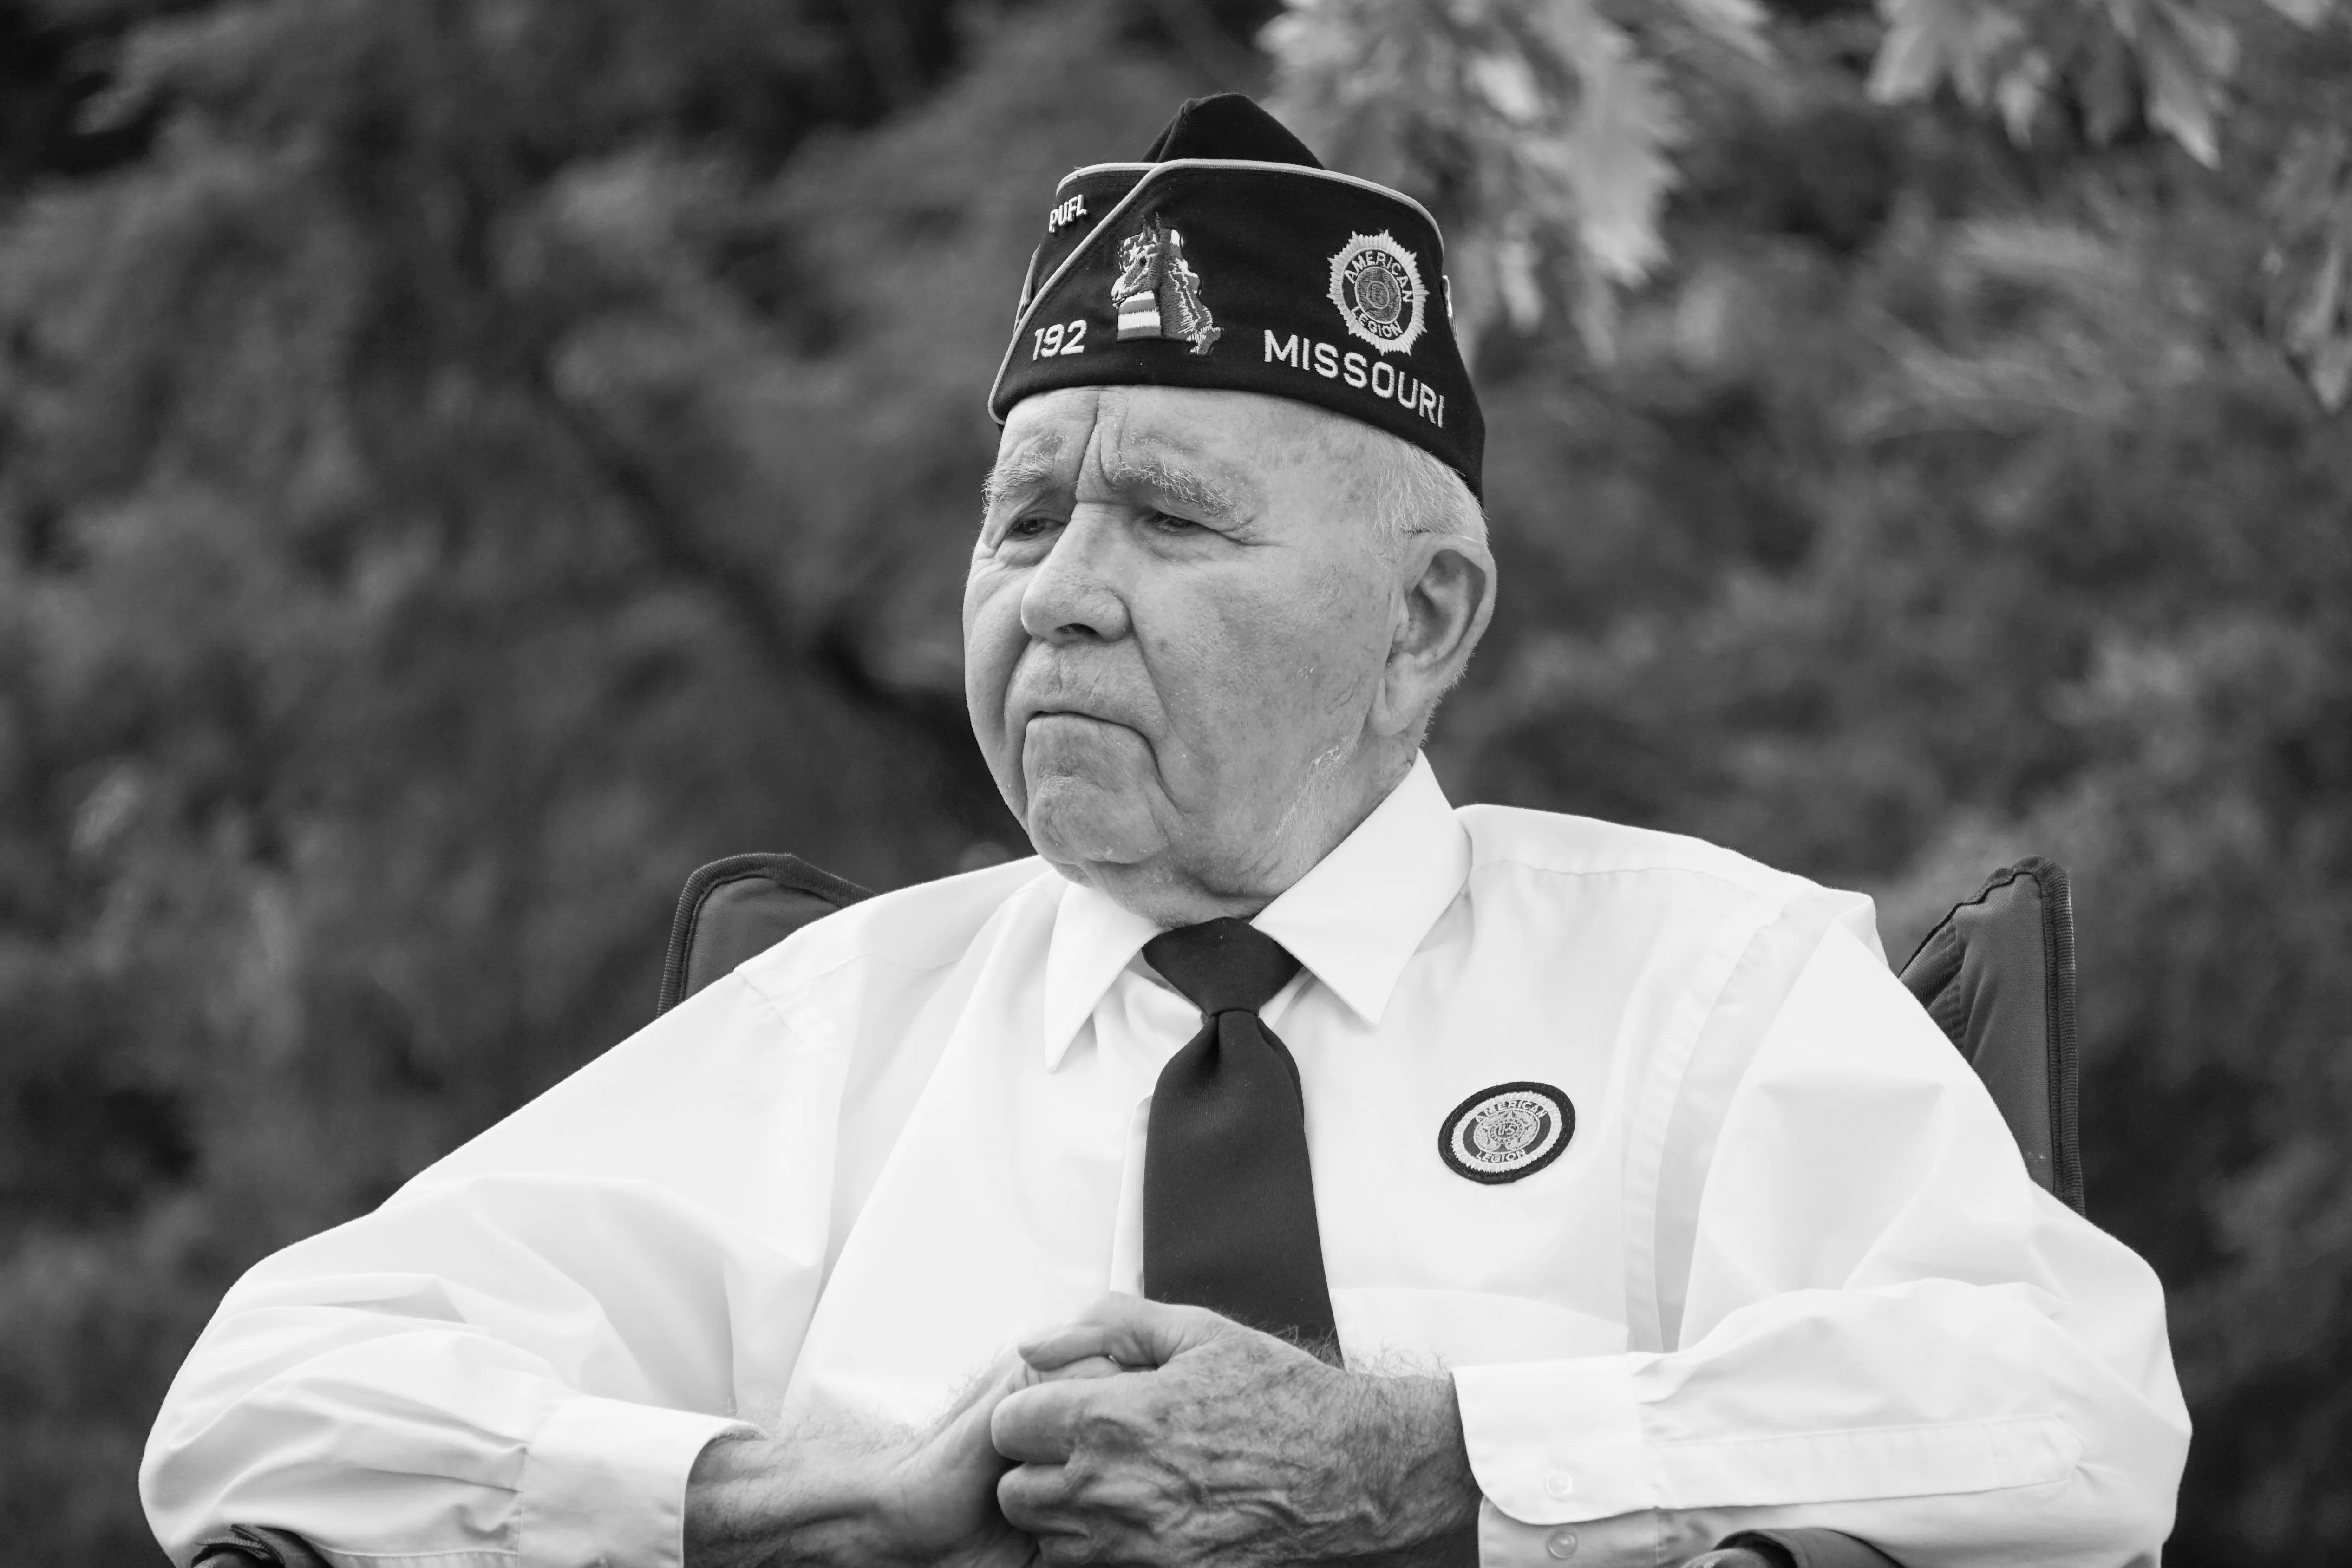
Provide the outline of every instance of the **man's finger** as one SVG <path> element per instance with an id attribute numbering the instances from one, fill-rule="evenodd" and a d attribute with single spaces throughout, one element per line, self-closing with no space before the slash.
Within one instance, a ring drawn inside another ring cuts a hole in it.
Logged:
<path id="1" fill-rule="evenodd" d="M 1072 1321 L 1019 1346 L 1020 1354 L 1034 1369 L 1047 1371 L 1087 1357 L 1103 1356 L 1128 1367 L 1158 1367 L 1190 1349 L 1240 1328 L 1230 1321 L 1198 1307 L 1167 1305 L 1131 1296 L 1114 1294 L 1102 1297 Z"/>
<path id="2" fill-rule="evenodd" d="M 1001 1457 L 1021 1463 L 1060 1465 L 1074 1453 L 1081 1427 L 1100 1396 L 1097 1391 L 1108 1384 L 1098 1379 L 1076 1379 L 1039 1384 L 1010 1394 L 993 1408 L 990 1425 L 991 1439 Z"/>
<path id="3" fill-rule="evenodd" d="M 1034 1535 L 1047 1535 L 1068 1528 L 1069 1521 L 1062 1516 L 1071 1493 L 1066 1468 L 1060 1464 L 1030 1463 L 1015 1466 L 998 1479 L 997 1489 L 998 1506 L 1007 1521 L 1016 1528 Z"/>
<path id="4" fill-rule="evenodd" d="M 1056 1382 L 1073 1379 L 1088 1379 L 1120 1375 L 1131 1370 L 1105 1356 L 1085 1356 L 1063 1365 L 1043 1370 L 1033 1368 L 1026 1369 L 1032 1380 L 1039 1382 Z"/>
<path id="5" fill-rule="evenodd" d="M 1034 1541 L 1035 1554 L 1031 1568 L 1087 1568 L 1110 1561 L 1133 1561 L 1132 1555 L 1110 1553 L 1100 1530 L 1103 1521 L 1089 1515 L 1066 1466 L 1034 1464 L 1015 1467 L 999 1479 L 997 1493 L 999 1509 L 1009 1522 Z"/>

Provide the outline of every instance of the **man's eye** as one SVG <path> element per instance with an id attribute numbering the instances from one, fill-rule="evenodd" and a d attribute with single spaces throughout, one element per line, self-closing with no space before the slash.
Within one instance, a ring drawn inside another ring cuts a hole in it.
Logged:
<path id="1" fill-rule="evenodd" d="M 1160 531 L 1175 533 L 1199 531 L 1203 526 L 1191 520 L 1154 510 L 1145 513 L 1144 520 L 1146 526 Z"/>
<path id="2" fill-rule="evenodd" d="M 1048 514 L 1031 514 L 1014 520 L 1005 530 L 1004 537 L 1007 541 L 1032 540 L 1042 537 L 1060 526 L 1060 520 Z"/>

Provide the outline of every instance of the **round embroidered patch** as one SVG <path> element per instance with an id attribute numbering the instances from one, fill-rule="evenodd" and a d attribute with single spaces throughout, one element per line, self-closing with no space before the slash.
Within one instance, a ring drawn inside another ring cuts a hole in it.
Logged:
<path id="1" fill-rule="evenodd" d="M 1458 1174 L 1485 1184 L 1518 1181 L 1549 1164 L 1565 1151 L 1575 1128 L 1574 1110 L 1567 1096 L 1554 1086 L 1524 1080 L 1479 1090 L 1456 1108 L 1440 1130 L 1439 1147 L 1444 1161 Z"/>
<path id="2" fill-rule="evenodd" d="M 1423 310 L 1426 295 L 1413 255 L 1386 231 L 1374 235 L 1355 234 L 1331 259 L 1328 294 L 1351 334 L 1370 343 L 1381 354 L 1410 351 L 1423 330 Z"/>

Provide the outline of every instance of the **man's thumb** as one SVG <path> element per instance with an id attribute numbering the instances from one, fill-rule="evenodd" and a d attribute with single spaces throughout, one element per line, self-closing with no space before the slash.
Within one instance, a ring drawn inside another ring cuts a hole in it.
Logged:
<path id="1" fill-rule="evenodd" d="M 1019 1346 L 1019 1354 L 1034 1369 L 1045 1373 L 1090 1356 L 1104 1356 L 1128 1368 L 1156 1368 L 1185 1352 L 1236 1330 L 1236 1324 L 1204 1309 L 1155 1302 L 1131 1296 L 1114 1294 L 1101 1298 L 1073 1321 Z"/>

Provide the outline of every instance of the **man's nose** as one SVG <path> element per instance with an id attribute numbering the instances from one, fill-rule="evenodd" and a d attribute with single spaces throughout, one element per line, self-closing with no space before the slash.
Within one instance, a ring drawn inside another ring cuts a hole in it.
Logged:
<path id="1" fill-rule="evenodd" d="M 1024 586 L 1021 605 L 1022 626 L 1033 639 L 1052 643 L 1090 640 L 1114 640 L 1126 635 L 1129 628 L 1128 607 L 1113 571 L 1118 542 L 1116 522 L 1097 509 L 1078 507 Z"/>

